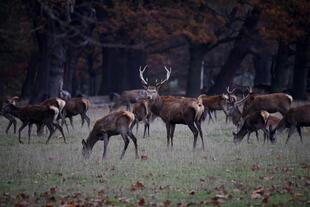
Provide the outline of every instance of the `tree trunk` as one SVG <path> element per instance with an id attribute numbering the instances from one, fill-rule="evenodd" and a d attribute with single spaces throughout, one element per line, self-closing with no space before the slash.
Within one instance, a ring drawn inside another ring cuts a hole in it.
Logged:
<path id="1" fill-rule="evenodd" d="M 289 70 L 288 63 L 289 53 L 289 49 L 288 44 L 282 41 L 279 41 L 277 56 L 276 57 L 274 70 L 273 74 L 272 87 L 272 91 L 275 92 L 285 91 L 288 87 L 290 77 L 289 76 Z"/>
<path id="2" fill-rule="evenodd" d="M 188 75 L 187 82 L 186 96 L 192 97 L 196 97 L 200 95 L 201 91 L 200 84 L 200 80 L 202 65 L 203 58 L 205 53 L 203 46 L 194 45 L 192 44 L 189 49 L 190 55 L 190 59 Z"/>
<path id="3" fill-rule="evenodd" d="M 23 84 L 22 89 L 21 96 L 22 98 L 26 98 L 30 97 L 31 93 L 33 89 L 33 85 L 35 81 L 37 73 L 39 66 L 39 59 L 37 54 L 32 54 L 32 56 L 30 62 L 28 66 L 26 78 Z"/>
<path id="4" fill-rule="evenodd" d="M 45 99 L 49 97 L 55 97 L 59 96 L 60 90 L 63 84 L 63 77 L 65 57 L 65 53 L 64 40 L 63 38 L 55 37 L 57 34 L 61 33 L 52 19 L 49 19 L 48 26 L 48 32 L 47 30 L 48 35 L 44 35 L 44 39 L 38 44 L 41 44 L 39 53 L 40 52 L 41 57 L 40 60 L 40 64 L 38 74 L 36 80 L 34 92 L 32 94 L 30 102 L 33 103 L 38 103 Z"/>
<path id="5" fill-rule="evenodd" d="M 89 95 L 93 96 L 96 95 L 96 74 L 95 70 L 93 66 L 93 55 L 95 55 L 91 52 L 89 53 L 88 53 L 86 58 L 88 69 L 88 73 L 90 78 L 89 81 L 90 81 L 89 86 Z"/>
<path id="6" fill-rule="evenodd" d="M 74 48 L 70 47 L 67 50 L 67 60 L 65 65 L 64 74 L 64 82 L 63 89 L 69 91 L 72 95 L 73 93 L 73 79 L 75 74 L 78 61 L 80 55 L 80 51 L 78 48 Z"/>
<path id="7" fill-rule="evenodd" d="M 307 98 L 306 87 L 307 89 L 307 79 L 308 75 L 307 60 L 307 39 L 302 39 L 304 40 L 298 40 L 296 44 L 296 49 L 295 60 L 294 69 L 293 86 L 292 96 L 296 99 L 306 100 Z"/>
<path id="8" fill-rule="evenodd" d="M 121 48 L 103 48 L 103 70 L 100 89 L 99 92 L 100 95 L 104 95 L 108 94 L 112 92 L 120 93 L 124 90 L 132 89 L 141 87 L 140 84 L 138 70 L 140 65 L 144 65 L 146 57 L 145 52 L 142 50 L 131 49 Z"/>
<path id="9" fill-rule="evenodd" d="M 243 60 L 250 50 L 253 45 L 254 41 L 253 37 L 258 33 L 257 29 L 257 25 L 259 20 L 260 12 L 258 8 L 254 8 L 251 12 L 249 12 L 247 16 L 244 24 L 241 30 L 227 59 L 222 67 L 220 72 L 216 78 L 215 83 L 210 89 L 209 94 L 219 94 L 225 91 L 225 88 L 231 84 L 235 74 Z"/>

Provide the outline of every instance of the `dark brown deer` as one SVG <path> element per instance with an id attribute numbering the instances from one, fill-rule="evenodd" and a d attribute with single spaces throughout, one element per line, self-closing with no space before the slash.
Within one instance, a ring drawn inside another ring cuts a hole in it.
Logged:
<path id="1" fill-rule="evenodd" d="M 240 120 L 242 116 L 242 114 L 238 106 L 238 105 L 233 104 L 229 104 L 227 107 L 226 112 L 227 110 L 227 118 L 231 118 L 232 123 L 238 128 L 236 129 L 240 129 L 241 125 L 240 127 L 241 123 Z"/>
<path id="2" fill-rule="evenodd" d="M 254 94 L 250 92 L 247 96 L 239 101 L 236 102 L 236 104 L 244 103 L 242 114 L 243 118 L 252 113 L 258 111 L 264 110 L 269 112 L 270 113 L 280 112 L 283 116 L 287 113 L 290 108 L 293 98 L 289 95 L 285 93 L 260 94 Z"/>
<path id="3" fill-rule="evenodd" d="M 34 124 L 41 126 L 39 125 L 46 125 L 50 132 L 50 133 L 46 142 L 47 145 L 56 128 L 60 131 L 66 144 L 66 140 L 63 131 L 62 127 L 56 122 L 59 112 L 58 108 L 54 106 L 31 105 L 28 105 L 24 107 L 18 107 L 12 104 L 8 104 L 3 107 L 3 110 L 7 113 L 9 113 L 18 118 L 22 121 L 22 125 L 19 129 L 19 142 L 22 143 L 21 138 L 21 133 L 24 128 L 28 125 L 28 143 L 30 143 L 31 131 L 33 123 Z"/>
<path id="4" fill-rule="evenodd" d="M 8 133 L 8 132 L 11 126 L 13 125 L 14 133 L 16 133 L 16 126 L 17 122 L 15 118 L 10 113 L 6 113 L 2 110 L 3 106 L 7 104 L 11 104 L 16 105 L 16 100 L 17 100 L 20 98 L 16 96 L 13 97 L 9 97 L 3 98 L 0 100 L 0 115 L 1 115 L 10 121 L 9 122 L 9 123 L 5 131 L 7 135 Z"/>
<path id="5" fill-rule="evenodd" d="M 269 116 L 269 113 L 266 111 L 257 111 L 246 116 L 244 120 L 243 124 L 241 128 L 238 132 L 239 133 L 233 133 L 234 138 L 234 142 L 237 143 L 241 142 L 245 135 L 247 135 L 247 142 L 249 142 L 250 134 L 253 132 L 257 133 L 256 134 L 257 139 L 258 139 L 258 135 L 257 131 L 259 130 L 263 130 L 264 134 L 264 138 L 265 140 L 267 135 L 268 137 L 268 132 L 266 128 L 266 124 Z"/>
<path id="6" fill-rule="evenodd" d="M 150 122 L 154 119 L 154 115 L 151 112 L 149 108 L 149 104 L 148 101 L 144 100 L 145 101 L 140 101 L 134 104 L 133 107 L 133 111 L 131 111 L 135 114 L 136 122 L 136 131 L 138 131 L 139 122 L 143 121 L 144 125 L 144 129 L 143 138 L 145 138 L 146 134 L 147 131 L 149 137 L 150 135 L 149 129 L 150 127 Z"/>
<path id="7" fill-rule="evenodd" d="M 286 145 L 287 144 L 291 136 L 295 131 L 297 129 L 300 139 L 301 142 L 303 142 L 302 137 L 301 127 L 306 127 L 310 126 L 310 105 L 306 105 L 302 106 L 291 108 L 281 120 L 275 129 L 271 130 L 270 131 L 270 140 L 274 142 L 276 138 L 275 134 L 277 131 L 282 132 L 285 128 L 289 128 L 288 136 L 286 141 Z"/>
<path id="8" fill-rule="evenodd" d="M 83 126 L 86 119 L 86 121 L 88 125 L 89 128 L 90 126 L 90 120 L 86 113 L 90 107 L 91 104 L 89 100 L 85 98 L 81 97 L 75 97 L 77 98 L 73 98 L 67 101 L 66 100 L 66 104 L 64 108 L 64 116 L 70 120 L 70 123 L 73 129 L 73 116 L 80 115 L 81 117 L 82 123 L 81 121 L 81 126 Z"/>
<path id="9" fill-rule="evenodd" d="M 120 111 L 116 112 L 113 112 L 98 120 L 96 122 L 86 141 L 83 138 L 82 143 L 83 147 L 82 150 L 82 154 L 85 158 L 89 158 L 93 147 L 99 140 L 103 140 L 104 144 L 103 159 L 105 158 L 108 144 L 110 137 L 116 135 L 121 135 L 125 144 L 120 158 L 122 159 L 125 153 L 129 143 L 129 138 L 134 142 L 136 158 L 139 158 L 138 154 L 137 139 L 133 134 L 131 130 L 132 126 L 134 123 L 135 118 L 134 114 L 128 111 Z"/>
<path id="10" fill-rule="evenodd" d="M 204 145 L 203 136 L 201 128 L 201 118 L 204 111 L 204 106 L 203 106 L 201 97 L 197 98 L 175 97 L 167 96 L 169 97 L 161 97 L 158 93 L 161 86 L 170 79 L 171 71 L 171 67 L 170 70 L 165 66 L 166 73 L 166 77 L 163 81 L 158 82 L 153 86 L 149 85 L 147 81 L 144 79 L 143 74 L 146 68 L 146 67 L 142 70 L 140 66 L 140 78 L 142 82 L 143 86 L 147 92 L 149 100 L 151 112 L 162 119 L 166 125 L 167 133 L 167 147 L 171 146 L 172 149 L 173 145 L 173 138 L 176 124 L 183 124 L 188 126 L 194 135 L 194 139 L 193 148 L 196 149 L 197 138 L 199 132 L 202 142 L 202 147 L 204 150 Z"/>

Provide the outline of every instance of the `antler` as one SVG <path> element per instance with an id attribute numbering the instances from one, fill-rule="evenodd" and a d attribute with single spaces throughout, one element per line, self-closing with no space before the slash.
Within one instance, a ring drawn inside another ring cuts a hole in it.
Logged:
<path id="1" fill-rule="evenodd" d="M 169 77 L 170 78 L 172 67 L 171 69 L 171 66 L 169 70 L 165 65 L 164 67 L 166 71 L 166 78 L 158 83 L 156 84 L 156 88 L 157 87 L 163 84 L 167 81 L 168 81 Z"/>
<path id="2" fill-rule="evenodd" d="M 236 90 L 236 88 L 234 88 L 234 89 L 230 91 L 230 88 L 229 85 L 226 89 L 227 93 L 229 94 L 233 94 Z"/>
<path id="3" fill-rule="evenodd" d="M 140 78 L 143 84 L 147 86 L 148 86 L 148 84 L 146 80 L 144 79 L 143 74 L 147 67 L 147 64 L 143 69 L 143 71 L 141 66 L 140 65 L 139 72 Z"/>

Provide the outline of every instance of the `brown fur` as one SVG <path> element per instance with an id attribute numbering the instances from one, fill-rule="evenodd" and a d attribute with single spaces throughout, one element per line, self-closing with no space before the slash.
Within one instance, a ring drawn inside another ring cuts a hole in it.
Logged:
<path id="1" fill-rule="evenodd" d="M 144 123 L 144 131 L 143 138 L 145 137 L 146 133 L 147 132 L 148 132 L 148 136 L 150 136 L 149 129 L 151 120 L 152 121 L 154 117 L 154 116 L 151 112 L 149 108 L 149 104 L 148 101 L 139 101 L 133 105 L 133 113 L 135 114 L 136 120 L 136 131 L 138 131 L 138 129 L 139 123 L 137 122 L 143 121 Z"/>
<path id="2" fill-rule="evenodd" d="M 126 106 L 128 111 L 130 111 L 130 104 L 133 104 L 146 99 L 147 97 L 146 91 L 143 89 L 136 89 L 134 90 L 126 90 L 124 91 L 119 95 L 115 93 L 114 92 L 114 97 L 115 95 L 116 99 L 114 103 L 110 108 L 110 111 L 116 110 L 122 106 Z"/>
<path id="3" fill-rule="evenodd" d="M 270 132 L 270 139 L 271 139 L 275 141 L 275 139 L 274 135 L 276 131 L 280 131 L 280 132 L 286 128 L 289 128 L 289 131 L 286 143 L 287 144 L 292 134 L 294 133 L 295 129 L 297 129 L 297 131 L 300 137 L 301 142 L 303 142 L 302 139 L 301 127 L 306 127 L 310 126 L 310 105 L 306 105 L 302 106 L 291 108 L 281 120 L 275 129 Z"/>
<path id="4" fill-rule="evenodd" d="M 72 117 L 78 115 L 80 115 L 82 120 L 81 125 L 82 127 L 84 124 L 84 120 L 86 120 L 89 128 L 90 126 L 90 120 L 86 113 L 88 110 L 91 104 L 89 100 L 84 98 L 78 97 L 77 98 L 73 98 L 67 101 L 66 100 L 66 104 L 64 108 L 64 116 L 69 118 L 71 126 L 73 127 L 73 122 Z"/>
<path id="5" fill-rule="evenodd" d="M 56 127 L 61 132 L 64 139 L 64 142 L 66 142 L 64 134 L 62 128 L 59 124 L 54 122 L 56 116 L 58 115 L 59 111 L 56 107 L 52 106 L 32 105 L 28 105 L 24 107 L 17 107 L 13 104 L 9 104 L 5 106 L 5 109 L 8 114 L 9 113 L 18 118 L 22 121 L 22 125 L 19 129 L 19 142 L 22 143 L 21 138 L 21 132 L 28 124 L 28 142 L 29 144 L 30 140 L 32 124 L 42 125 L 46 125 L 48 128 L 50 132 L 49 136 L 46 143 L 48 143 L 52 135 L 55 131 L 54 127 Z"/>
<path id="6" fill-rule="evenodd" d="M 16 105 L 16 100 L 17 100 L 20 98 L 16 96 L 12 97 L 9 96 L 5 97 L 1 97 L 0 100 L 0 115 L 1 115 L 10 121 L 5 131 L 7 135 L 11 126 L 13 125 L 14 134 L 15 132 L 16 134 L 16 126 L 17 122 L 15 118 L 10 113 L 6 113 L 2 110 L 3 106 L 7 104 L 11 104 Z"/>
<path id="7" fill-rule="evenodd" d="M 124 148 L 122 152 L 121 159 L 122 159 L 128 146 L 129 141 L 128 136 L 134 143 L 135 147 L 136 157 L 138 157 L 137 141 L 135 136 L 131 133 L 132 124 L 134 123 L 135 117 L 133 113 L 128 111 L 119 111 L 117 112 L 113 112 L 98 120 L 96 122 L 86 141 L 83 138 L 82 142 L 83 148 L 82 152 L 84 157 L 87 158 L 89 157 L 93 147 L 97 141 L 102 140 L 104 141 L 104 147 L 103 158 L 105 158 L 107 146 L 109 141 L 110 137 L 116 135 L 121 135 L 123 139 L 125 144 Z"/>
<path id="8" fill-rule="evenodd" d="M 229 98 L 223 95 L 217 95 L 211 96 L 205 95 L 201 95 L 202 101 L 203 104 L 205 108 L 205 112 L 209 114 L 209 119 L 212 119 L 211 112 L 219 111 L 223 111 L 225 114 L 225 115 L 227 114 L 225 108 L 226 103 L 228 99 Z"/>
<path id="9" fill-rule="evenodd" d="M 247 115 L 252 113 L 258 111 L 264 110 L 269 112 L 270 113 L 280 112 L 283 116 L 287 113 L 290 108 L 292 102 L 292 98 L 290 95 L 283 93 L 273 93 L 271 94 L 257 95 L 253 94 L 249 95 L 249 96 L 245 102 L 243 108 L 242 117 L 246 117 Z"/>

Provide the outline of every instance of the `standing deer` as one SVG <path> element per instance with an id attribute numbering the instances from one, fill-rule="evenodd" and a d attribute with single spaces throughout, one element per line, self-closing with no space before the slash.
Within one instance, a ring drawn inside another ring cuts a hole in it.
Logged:
<path id="1" fill-rule="evenodd" d="M 306 127 L 310 126 L 310 105 L 306 105 L 302 106 L 291 108 L 281 120 L 275 129 L 271 130 L 270 131 L 270 139 L 275 142 L 275 132 L 280 131 L 278 132 L 282 132 L 285 128 L 289 128 L 288 136 L 286 141 L 286 145 L 287 144 L 291 136 L 295 131 L 297 129 L 300 139 L 301 142 L 303 142 L 302 137 L 301 127 Z"/>
<path id="2" fill-rule="evenodd" d="M 86 113 L 90 107 L 91 104 L 89 100 L 85 98 L 81 97 L 75 97 L 77 98 L 73 98 L 67 101 L 63 110 L 64 110 L 64 116 L 69 118 L 71 126 L 72 126 L 73 129 L 73 116 L 80 115 L 81 117 L 81 126 L 83 126 L 86 119 L 86 121 L 89 128 L 90 126 L 90 119 L 87 115 Z"/>
<path id="3" fill-rule="evenodd" d="M 138 154 L 137 141 L 136 137 L 133 134 L 131 130 L 132 126 L 134 123 L 135 118 L 134 114 L 128 111 L 119 111 L 117 112 L 113 112 L 98 120 L 96 122 L 86 141 L 83 138 L 82 143 L 83 147 L 82 150 L 82 154 L 85 158 L 89 158 L 93 147 L 97 141 L 102 140 L 104 141 L 104 145 L 103 158 L 104 159 L 106 155 L 106 152 L 109 140 L 111 136 L 119 135 L 120 134 L 125 144 L 120 158 L 122 159 L 125 153 L 129 143 L 129 138 L 134 142 L 135 148 L 136 158 L 139 158 Z"/>
<path id="4" fill-rule="evenodd" d="M 150 135 L 149 129 L 150 127 L 150 122 L 154 119 L 154 115 L 151 112 L 149 108 L 149 104 L 148 101 L 147 101 L 143 100 L 145 101 L 140 101 L 134 104 L 133 106 L 133 110 L 132 112 L 134 113 L 136 120 L 136 133 L 138 130 L 139 122 L 143 121 L 144 123 L 144 132 L 143 137 L 144 139 L 147 131 L 148 135 L 149 137 Z"/>
<path id="5" fill-rule="evenodd" d="M 204 150 L 204 145 L 203 136 L 201 128 L 201 118 L 204 111 L 204 106 L 203 106 L 201 97 L 197 98 L 175 97 L 167 96 L 169 97 L 163 97 L 158 94 L 160 87 L 170 78 L 171 72 L 171 68 L 164 67 L 166 71 L 166 78 L 152 86 L 144 79 L 143 74 L 146 69 L 146 66 L 142 71 L 141 66 L 139 70 L 142 84 L 146 91 L 149 99 L 150 108 L 151 112 L 162 119 L 166 125 L 167 133 L 167 147 L 171 146 L 173 149 L 173 138 L 176 124 L 183 124 L 188 126 L 192 132 L 194 136 L 193 148 L 196 149 L 197 138 L 199 132 L 201 139 L 202 143 L 202 147 Z"/>
<path id="6" fill-rule="evenodd" d="M 205 110 L 205 113 L 208 113 L 209 117 L 210 118 L 208 119 L 213 121 L 212 117 L 211 112 L 215 112 L 214 113 L 216 119 L 216 111 L 218 110 L 222 111 L 227 115 L 226 111 L 225 106 L 228 100 L 228 96 L 224 94 L 220 95 L 216 95 L 212 96 L 205 95 L 201 95 L 202 102 L 204 106 Z"/>
<path id="7" fill-rule="evenodd" d="M 2 110 L 4 105 L 9 104 L 17 105 L 16 104 L 16 100 L 17 100 L 20 98 L 16 96 L 13 97 L 7 97 L 0 100 L 0 115 L 4 116 L 5 118 L 9 120 L 9 123 L 5 131 L 7 135 L 8 133 L 8 132 L 11 126 L 13 125 L 14 131 L 15 134 L 16 132 L 16 126 L 17 122 L 15 118 L 9 113 L 7 113 Z"/>

